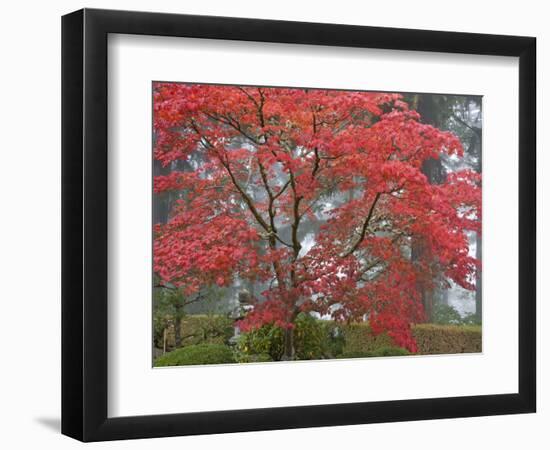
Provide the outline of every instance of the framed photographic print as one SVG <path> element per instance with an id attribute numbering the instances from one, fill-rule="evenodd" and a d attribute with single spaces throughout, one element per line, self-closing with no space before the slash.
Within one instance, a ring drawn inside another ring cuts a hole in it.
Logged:
<path id="1" fill-rule="evenodd" d="M 62 17 L 62 174 L 63 178 L 62 433 L 84 441 L 171 436 L 534 412 L 536 403 L 535 168 L 535 38 L 523 37 L 86 9 Z"/>

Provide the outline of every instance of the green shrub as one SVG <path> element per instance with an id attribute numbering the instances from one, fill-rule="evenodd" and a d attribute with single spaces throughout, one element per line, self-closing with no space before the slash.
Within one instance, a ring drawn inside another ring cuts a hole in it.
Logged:
<path id="1" fill-rule="evenodd" d="M 244 362 L 253 355 L 258 355 L 262 354 L 267 355 L 274 361 L 280 360 L 284 353 L 284 330 L 273 325 L 268 324 L 257 329 L 240 335 L 235 349 L 237 360 Z"/>
<path id="2" fill-rule="evenodd" d="M 348 352 L 345 351 L 336 358 L 341 359 L 364 358 L 369 357 L 371 356 L 370 352 L 354 351 L 352 351 Z"/>
<path id="3" fill-rule="evenodd" d="M 477 315 L 475 313 L 473 314 L 469 314 L 462 318 L 462 320 L 461 324 L 466 325 L 474 325 L 481 326 L 481 317 Z"/>
<path id="4" fill-rule="evenodd" d="M 167 366 L 200 365 L 207 364 L 224 364 L 236 362 L 231 348 L 227 346 L 218 344 L 200 344 L 198 345 L 191 345 L 177 349 L 160 357 L 155 360 L 154 365 L 158 367 Z"/>
<path id="5" fill-rule="evenodd" d="M 190 340 L 194 339 L 201 342 L 216 343 L 222 343 L 227 344 L 229 340 L 234 334 L 234 320 L 228 317 L 221 315 L 200 315 L 196 316 L 188 316 L 183 319 L 181 324 L 182 328 L 182 336 L 185 336 L 186 332 L 194 333 L 195 337 L 187 338 Z"/>
<path id="6" fill-rule="evenodd" d="M 337 328 L 333 322 L 318 320 L 308 314 L 301 314 L 296 318 L 294 333 L 294 343 L 296 358 L 302 360 L 333 358 L 343 351 L 344 339 L 341 332 L 337 332 Z M 273 325 L 265 325 L 260 328 L 241 335 L 236 347 L 237 360 L 245 360 L 250 355 L 268 354 L 275 361 L 281 360 L 284 353 L 284 330 Z"/>
<path id="7" fill-rule="evenodd" d="M 482 351 L 482 336 L 481 327 L 476 325 L 448 325 L 420 324 L 413 327 L 413 335 L 416 340 L 419 354 L 442 354 L 465 353 L 474 353 Z"/>
<path id="8" fill-rule="evenodd" d="M 295 350 L 297 359 L 303 360 L 320 359 L 324 358 L 328 355 L 329 345 L 329 337 L 327 328 L 323 326 L 322 322 L 307 314 L 300 314 L 296 321 L 296 326 L 294 332 L 294 338 Z"/>
<path id="9" fill-rule="evenodd" d="M 449 305 L 442 303 L 437 303 L 433 309 L 433 314 L 432 319 L 433 323 L 438 324 L 444 325 L 455 324 L 462 324 L 462 318 L 459 312 L 453 307 Z"/>
<path id="10" fill-rule="evenodd" d="M 344 334 L 342 326 L 338 324 L 333 321 L 322 320 L 320 322 L 325 330 L 326 336 L 328 336 L 327 354 L 327 358 L 335 358 L 339 355 L 343 353 L 346 343 Z"/>
<path id="11" fill-rule="evenodd" d="M 236 352 L 236 356 L 235 357 L 237 362 L 242 363 L 250 363 L 265 362 L 269 362 L 273 361 L 272 357 L 268 354 L 248 354 L 240 352 Z"/>
<path id="12" fill-rule="evenodd" d="M 460 314 L 455 308 L 449 305 L 444 304 L 439 304 L 435 305 L 433 313 L 433 318 L 432 322 L 436 324 L 445 325 L 481 325 L 481 319 L 478 315 L 474 314 L 469 314 L 463 317 Z"/>

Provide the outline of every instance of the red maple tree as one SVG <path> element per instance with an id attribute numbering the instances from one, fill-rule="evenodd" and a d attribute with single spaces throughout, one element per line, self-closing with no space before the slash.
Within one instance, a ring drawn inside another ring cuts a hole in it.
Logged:
<path id="1" fill-rule="evenodd" d="M 285 329 L 285 356 L 293 358 L 293 323 L 300 312 L 317 312 L 340 321 L 361 320 L 367 316 L 374 333 L 386 331 L 398 345 L 417 351 L 410 325 L 423 320 L 424 313 L 418 287 L 449 279 L 468 289 L 473 289 L 479 262 L 470 255 L 466 230 L 481 231 L 481 177 L 471 170 L 452 173 L 442 185 L 431 185 L 420 169 L 426 158 L 438 158 L 441 153 L 462 155 L 463 150 L 458 137 L 422 123 L 418 113 L 410 109 L 400 94 L 311 89 L 270 88 L 167 83 L 154 83 L 154 157 L 165 165 L 185 160 L 189 169 L 154 178 L 155 194 L 175 189 L 180 194 L 167 223 L 155 225 L 154 269 L 161 279 L 191 296 L 207 285 L 230 286 L 237 277 L 268 286 L 239 326 L 244 332 L 270 322 Z M 412 242 L 421 242 L 424 250 L 417 259 L 411 257 Z"/>

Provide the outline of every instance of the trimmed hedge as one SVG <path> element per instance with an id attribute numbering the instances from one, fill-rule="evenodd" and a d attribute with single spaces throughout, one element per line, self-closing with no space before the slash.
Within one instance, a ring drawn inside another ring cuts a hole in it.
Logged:
<path id="1" fill-rule="evenodd" d="M 395 345 L 390 337 L 385 334 L 374 336 L 368 323 L 364 322 L 362 323 L 356 323 L 339 325 L 345 341 L 343 352 L 346 353 L 361 353 L 372 352 L 383 347 L 394 347 Z"/>
<path id="2" fill-rule="evenodd" d="M 406 349 L 401 347 L 392 346 L 394 347 L 381 347 L 371 352 L 370 351 L 370 356 L 374 357 L 397 356 L 404 356 L 412 354 Z"/>
<path id="3" fill-rule="evenodd" d="M 398 356 L 404 356 L 412 354 L 407 350 L 403 348 L 394 346 L 392 347 L 381 347 L 377 349 L 372 351 L 366 352 L 357 351 L 345 352 L 338 356 L 339 359 L 364 358 L 369 357 L 375 357 Z"/>
<path id="4" fill-rule="evenodd" d="M 448 325 L 426 324 L 418 324 L 413 327 L 413 335 L 416 340 L 418 348 L 417 354 L 442 354 L 465 353 L 476 353 L 482 351 L 482 339 L 481 326 L 473 325 Z M 369 353 L 381 348 L 396 347 L 391 338 L 384 333 L 377 336 L 373 335 L 368 323 L 341 324 L 340 326 L 345 339 L 344 353 Z"/>
<path id="5" fill-rule="evenodd" d="M 234 334 L 233 320 L 228 317 L 221 315 L 187 315 L 181 320 L 180 327 L 180 331 L 182 339 L 182 347 L 204 343 L 221 344 L 227 344 L 229 340 Z M 174 328 L 170 326 L 167 330 L 167 345 L 168 349 L 173 349 L 175 345 L 174 334 Z M 162 346 L 161 341 L 156 345 Z"/>
<path id="6" fill-rule="evenodd" d="M 156 359 L 154 363 L 155 367 L 172 366 L 194 365 L 215 364 L 224 364 L 236 362 L 231 348 L 225 345 L 215 344 L 200 344 L 198 345 L 191 345 L 177 349 L 162 356 Z"/>
<path id="7" fill-rule="evenodd" d="M 477 353 L 482 351 L 482 337 L 481 326 L 475 325 L 448 325 L 420 324 L 413 327 L 413 334 L 417 342 L 419 354 L 441 354 L 464 353 Z"/>
<path id="8" fill-rule="evenodd" d="M 416 340 L 418 348 L 417 354 L 442 354 L 465 353 L 476 353 L 482 351 L 482 339 L 481 326 L 473 325 L 448 325 L 426 324 L 418 324 L 413 327 L 413 335 Z M 341 326 L 345 340 L 344 353 L 359 353 L 372 352 L 384 347 L 396 347 L 391 338 L 384 333 L 377 336 L 373 335 L 368 323 L 345 324 Z"/>

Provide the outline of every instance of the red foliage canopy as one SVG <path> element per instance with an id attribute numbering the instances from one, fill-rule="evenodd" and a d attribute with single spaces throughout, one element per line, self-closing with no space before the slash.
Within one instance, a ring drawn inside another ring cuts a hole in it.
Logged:
<path id="1" fill-rule="evenodd" d="M 299 311 L 329 314 L 337 320 L 357 320 L 367 315 L 374 331 L 387 331 L 399 345 L 416 351 L 409 325 L 423 319 L 423 310 L 417 287 L 447 278 L 470 290 L 480 263 L 470 256 L 466 230 L 480 231 L 481 208 L 481 176 L 471 171 L 454 172 L 443 185 L 430 185 L 420 167 L 427 158 L 438 158 L 441 153 L 463 155 L 458 137 L 421 122 L 418 113 L 410 109 L 399 94 L 307 89 L 268 88 L 158 83 L 154 84 L 154 157 L 166 166 L 184 160 L 189 169 L 154 178 L 155 193 L 176 190 L 180 195 L 167 223 L 155 226 L 154 269 L 164 282 L 170 282 L 191 294 L 207 284 L 230 285 L 237 276 L 269 286 L 240 325 L 244 331 L 271 322 L 291 329 Z M 421 242 L 424 249 L 419 258 L 410 258 L 413 242 Z"/>

